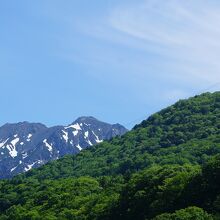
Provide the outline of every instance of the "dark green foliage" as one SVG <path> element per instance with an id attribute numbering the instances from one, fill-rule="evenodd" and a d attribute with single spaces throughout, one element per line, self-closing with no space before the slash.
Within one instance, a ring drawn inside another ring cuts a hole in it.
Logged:
<path id="1" fill-rule="evenodd" d="M 18 176 L 10 180 L 0 181 L 0 219 L 78 219 L 95 219 L 99 220 L 122 219 L 186 219 L 213 219 L 208 213 L 212 214 L 214 218 L 219 219 L 220 207 L 220 156 L 214 156 L 220 154 L 220 91 L 212 94 L 208 93 L 186 100 L 182 100 L 172 106 L 153 115 L 122 137 L 118 137 L 86 150 L 75 156 L 67 156 L 57 161 L 52 162 L 42 167 Z"/>
<path id="2" fill-rule="evenodd" d="M 187 185 L 184 190 L 184 192 L 180 199 L 179 203 L 186 205 L 194 204 L 200 207 L 204 208 L 210 212 L 218 214 L 220 210 L 219 201 L 220 203 L 219 197 L 220 199 L 220 155 L 218 155 L 210 159 L 209 164 L 207 164 L 203 167 L 202 172 L 195 176 Z"/>
<path id="3" fill-rule="evenodd" d="M 144 219 L 146 216 L 150 218 L 154 216 L 159 213 L 163 213 L 165 211 L 175 211 L 176 206 L 176 202 L 181 195 L 186 186 L 194 175 L 195 175 L 199 172 L 199 168 L 195 166 L 186 165 L 182 166 L 176 165 L 169 165 L 165 166 L 155 166 L 145 170 L 133 175 L 131 179 L 123 190 L 121 194 L 120 201 L 120 205 L 116 208 L 114 213 L 120 214 L 122 216 L 121 219 Z M 117 217 L 114 215 L 113 219 Z"/>
<path id="4" fill-rule="evenodd" d="M 166 213 L 158 216 L 153 219 L 154 220 L 213 220 L 212 216 L 207 213 L 202 209 L 197 207 L 190 207 L 188 208 L 176 211 L 175 213 L 171 214 Z"/>

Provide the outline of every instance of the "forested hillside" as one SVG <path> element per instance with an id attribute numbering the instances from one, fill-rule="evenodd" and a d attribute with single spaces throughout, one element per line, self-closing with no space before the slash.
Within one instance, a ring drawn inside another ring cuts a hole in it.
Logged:
<path id="1" fill-rule="evenodd" d="M 135 219 L 202 219 L 220 219 L 220 161 L 220 113 L 220 92 L 215 93 L 206 93 L 186 100 L 182 100 L 171 106 L 151 116 L 122 137 L 118 137 L 85 150 L 75 156 L 67 156 L 57 161 L 52 162 L 42 167 L 18 176 L 10 180 L 0 181 L 0 219 Z"/>

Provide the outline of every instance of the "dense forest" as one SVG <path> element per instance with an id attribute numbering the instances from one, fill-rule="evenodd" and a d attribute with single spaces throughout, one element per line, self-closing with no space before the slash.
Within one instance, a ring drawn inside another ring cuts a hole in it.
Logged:
<path id="1" fill-rule="evenodd" d="M 202 94 L 186 100 L 181 100 L 175 104 L 151 116 L 122 137 L 116 137 L 111 140 L 92 147 L 75 156 L 66 156 L 59 160 L 51 162 L 39 168 L 17 176 L 12 179 L 0 181 L 0 220 L 27 220 L 32 219 L 59 220 L 72 219 L 83 220 L 87 219 L 106 220 L 129 219 L 152 220 L 189 220 L 220 219 L 220 92 Z"/>

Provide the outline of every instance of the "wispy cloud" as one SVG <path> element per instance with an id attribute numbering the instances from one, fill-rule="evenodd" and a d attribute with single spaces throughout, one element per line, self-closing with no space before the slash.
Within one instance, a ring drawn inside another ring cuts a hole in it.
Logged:
<path id="1" fill-rule="evenodd" d="M 165 1 L 159 0 L 148 0 L 130 7 L 118 8 L 114 10 L 109 19 L 112 28 L 133 38 L 141 40 L 144 45 L 146 50 L 152 50 L 166 58 L 170 58 L 167 62 L 171 69 L 175 69 L 177 74 L 181 78 L 193 81 L 205 81 L 211 83 L 213 83 L 220 80 L 220 64 L 219 60 L 220 54 L 220 4 L 213 1 L 189 1 L 169 0 Z"/>
<path id="2" fill-rule="evenodd" d="M 153 96 L 163 100 L 168 99 L 173 100 L 186 97 L 208 88 L 213 84 L 220 81 L 220 64 L 219 60 L 220 54 L 220 3 L 216 0 L 204 1 L 206 0 L 193 0 L 189 1 L 181 0 L 150 0 L 124 1 L 119 1 L 109 7 L 104 7 L 98 12 L 96 11 L 83 18 L 69 15 L 65 15 L 63 24 L 66 29 L 66 33 L 61 33 L 66 36 L 61 36 L 63 47 L 69 48 L 61 53 L 64 58 L 89 68 L 88 74 L 113 84 L 121 83 L 125 84 L 136 94 L 136 98 L 140 97 L 145 102 L 141 94 L 153 93 Z"/>

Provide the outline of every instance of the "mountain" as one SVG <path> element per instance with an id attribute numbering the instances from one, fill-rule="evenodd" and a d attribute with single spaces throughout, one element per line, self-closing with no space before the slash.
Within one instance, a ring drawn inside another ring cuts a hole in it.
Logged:
<path id="1" fill-rule="evenodd" d="M 40 166 L 48 162 L 48 161 L 57 159 L 67 154 L 78 154 L 81 150 L 93 145 L 100 143 L 104 140 L 108 140 L 113 137 L 123 135 L 127 130 L 122 126 L 118 124 L 113 125 L 99 121 L 93 117 L 80 117 L 70 125 L 66 126 L 57 126 L 49 128 L 42 124 L 25 122 L 14 124 L 6 124 L 0 128 L 0 178 L 7 178 Z"/>
<path id="2" fill-rule="evenodd" d="M 128 220 L 135 219 L 146 220 L 150 219 L 159 220 L 177 219 L 181 220 L 192 219 L 199 220 L 220 219 L 220 133 L 220 92 L 202 94 L 185 100 L 180 100 L 175 104 L 154 114 L 125 134 L 91 147 L 75 155 L 69 155 L 40 167 L 32 170 L 8 180 L 0 181 L 0 219 L 85 219 L 108 220 L 113 219 Z"/>

